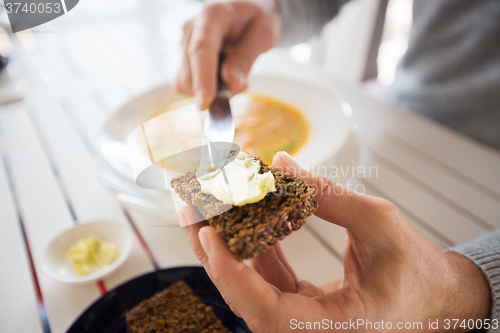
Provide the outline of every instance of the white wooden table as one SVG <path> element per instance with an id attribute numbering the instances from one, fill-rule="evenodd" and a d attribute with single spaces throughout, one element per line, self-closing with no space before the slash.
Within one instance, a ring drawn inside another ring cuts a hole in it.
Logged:
<path id="1" fill-rule="evenodd" d="M 180 63 L 180 40 L 182 23 L 200 7 L 198 2 L 167 0 L 138 1 L 86 0 L 66 15 L 39 27 L 12 35 L 0 33 L 0 51 L 10 51 L 12 62 L 8 68 L 9 88 L 24 96 L 20 102 L 0 106 L 0 332 L 64 332 L 87 307 L 109 290 L 134 277 L 161 268 L 199 264 L 179 227 L 160 227 L 172 224 L 173 215 L 162 220 L 146 216 L 122 206 L 97 179 L 95 139 L 107 114 L 134 96 L 171 79 Z M 361 143 L 360 166 L 377 166 L 378 176 L 352 180 L 365 187 L 367 193 L 385 197 L 395 202 L 408 218 L 431 240 L 444 248 L 465 242 L 485 231 L 500 227 L 500 155 L 432 122 L 396 107 L 380 103 L 366 96 L 361 88 L 345 86 L 323 73 L 320 68 L 297 66 L 280 51 L 274 51 L 258 61 L 255 70 L 296 77 L 322 85 L 342 95 L 352 105 Z M 93 219 L 103 219 L 129 225 L 136 233 L 133 254 L 117 272 L 100 282 L 86 285 L 67 285 L 50 280 L 41 270 L 40 257 L 49 240 L 64 228 Z M 345 234 L 342 229 L 312 217 L 305 228 L 282 241 L 283 248 L 299 276 L 318 284 L 343 277 L 341 257 Z"/>

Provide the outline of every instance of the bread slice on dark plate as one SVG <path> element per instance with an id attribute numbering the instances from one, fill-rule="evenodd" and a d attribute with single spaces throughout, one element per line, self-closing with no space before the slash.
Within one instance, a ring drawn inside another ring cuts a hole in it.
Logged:
<path id="1" fill-rule="evenodd" d="M 126 325 L 128 333 L 221 333 L 231 333 L 220 321 L 214 313 L 212 308 L 204 303 L 197 297 L 193 293 L 190 287 L 183 281 L 178 281 L 165 289 L 148 298 L 132 309 L 126 315 Z"/>
<path id="2" fill-rule="evenodd" d="M 210 225 L 214 227 L 226 242 L 231 252 L 240 260 L 250 259 L 263 252 L 290 234 L 303 226 L 307 218 L 317 209 L 318 205 L 313 194 L 314 190 L 303 180 L 293 176 L 288 173 L 280 171 L 262 162 L 259 158 L 254 158 L 261 163 L 259 173 L 271 172 L 275 181 L 276 192 L 268 193 L 261 201 L 240 206 L 226 205 L 210 194 L 203 193 L 195 171 L 189 172 L 173 179 L 171 184 L 177 194 L 183 201 L 197 209 Z M 214 212 L 225 211 L 215 216 Z"/>

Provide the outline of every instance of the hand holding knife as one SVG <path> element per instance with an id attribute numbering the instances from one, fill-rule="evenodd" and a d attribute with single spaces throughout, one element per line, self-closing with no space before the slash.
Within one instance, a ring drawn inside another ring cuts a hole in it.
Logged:
<path id="1" fill-rule="evenodd" d="M 215 176 L 220 169 L 235 158 L 239 152 L 239 147 L 233 144 L 235 126 L 230 107 L 229 100 L 231 94 L 223 80 L 220 71 L 221 66 L 225 56 L 221 54 L 219 60 L 219 67 L 217 81 L 217 95 L 208 110 L 204 126 L 204 138 L 205 144 L 202 149 L 202 158 L 197 173 L 197 178 L 202 179 L 208 175 Z"/>

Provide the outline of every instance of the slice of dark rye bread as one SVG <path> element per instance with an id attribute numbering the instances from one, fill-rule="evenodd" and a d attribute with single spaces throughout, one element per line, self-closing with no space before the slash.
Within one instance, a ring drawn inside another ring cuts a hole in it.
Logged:
<path id="1" fill-rule="evenodd" d="M 132 309 L 126 315 L 126 325 L 128 333 L 231 333 L 220 321 L 216 316 L 210 306 L 206 305 L 197 297 L 193 293 L 190 287 L 183 281 L 178 281 L 165 289 L 148 298 Z"/>
<path id="2" fill-rule="evenodd" d="M 317 209 L 318 205 L 313 194 L 314 190 L 303 180 L 295 177 L 285 172 L 280 171 L 264 163 L 260 159 L 256 158 L 262 164 L 259 173 L 271 171 L 274 177 L 277 191 L 269 193 L 258 202 L 241 206 L 235 206 L 221 214 L 207 218 L 223 208 L 230 208 L 230 205 L 226 205 L 211 195 L 203 193 L 196 177 L 195 171 L 187 173 L 173 179 L 171 185 L 182 200 L 188 204 L 198 209 L 200 213 L 216 230 L 223 238 L 237 259 L 242 260 L 251 259 L 286 237 L 292 232 L 301 228 L 309 216 Z"/>

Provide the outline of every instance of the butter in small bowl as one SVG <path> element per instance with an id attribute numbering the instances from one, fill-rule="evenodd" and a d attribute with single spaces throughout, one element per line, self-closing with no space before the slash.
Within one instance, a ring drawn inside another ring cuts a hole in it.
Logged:
<path id="1" fill-rule="evenodd" d="M 68 283 L 88 283 L 104 277 L 113 272 L 124 263 L 132 251 L 133 245 L 133 235 L 129 225 L 105 221 L 79 221 L 78 225 L 65 229 L 51 240 L 43 254 L 41 262 L 43 271 L 51 278 L 57 281 Z"/>
<path id="2" fill-rule="evenodd" d="M 118 259 L 119 254 L 115 244 L 113 242 L 100 239 L 92 235 L 87 238 L 81 238 L 74 244 L 70 248 L 67 253 L 67 257 L 70 262 L 74 272 L 80 275 L 88 275 L 99 269 L 103 269 L 109 266 Z"/>

